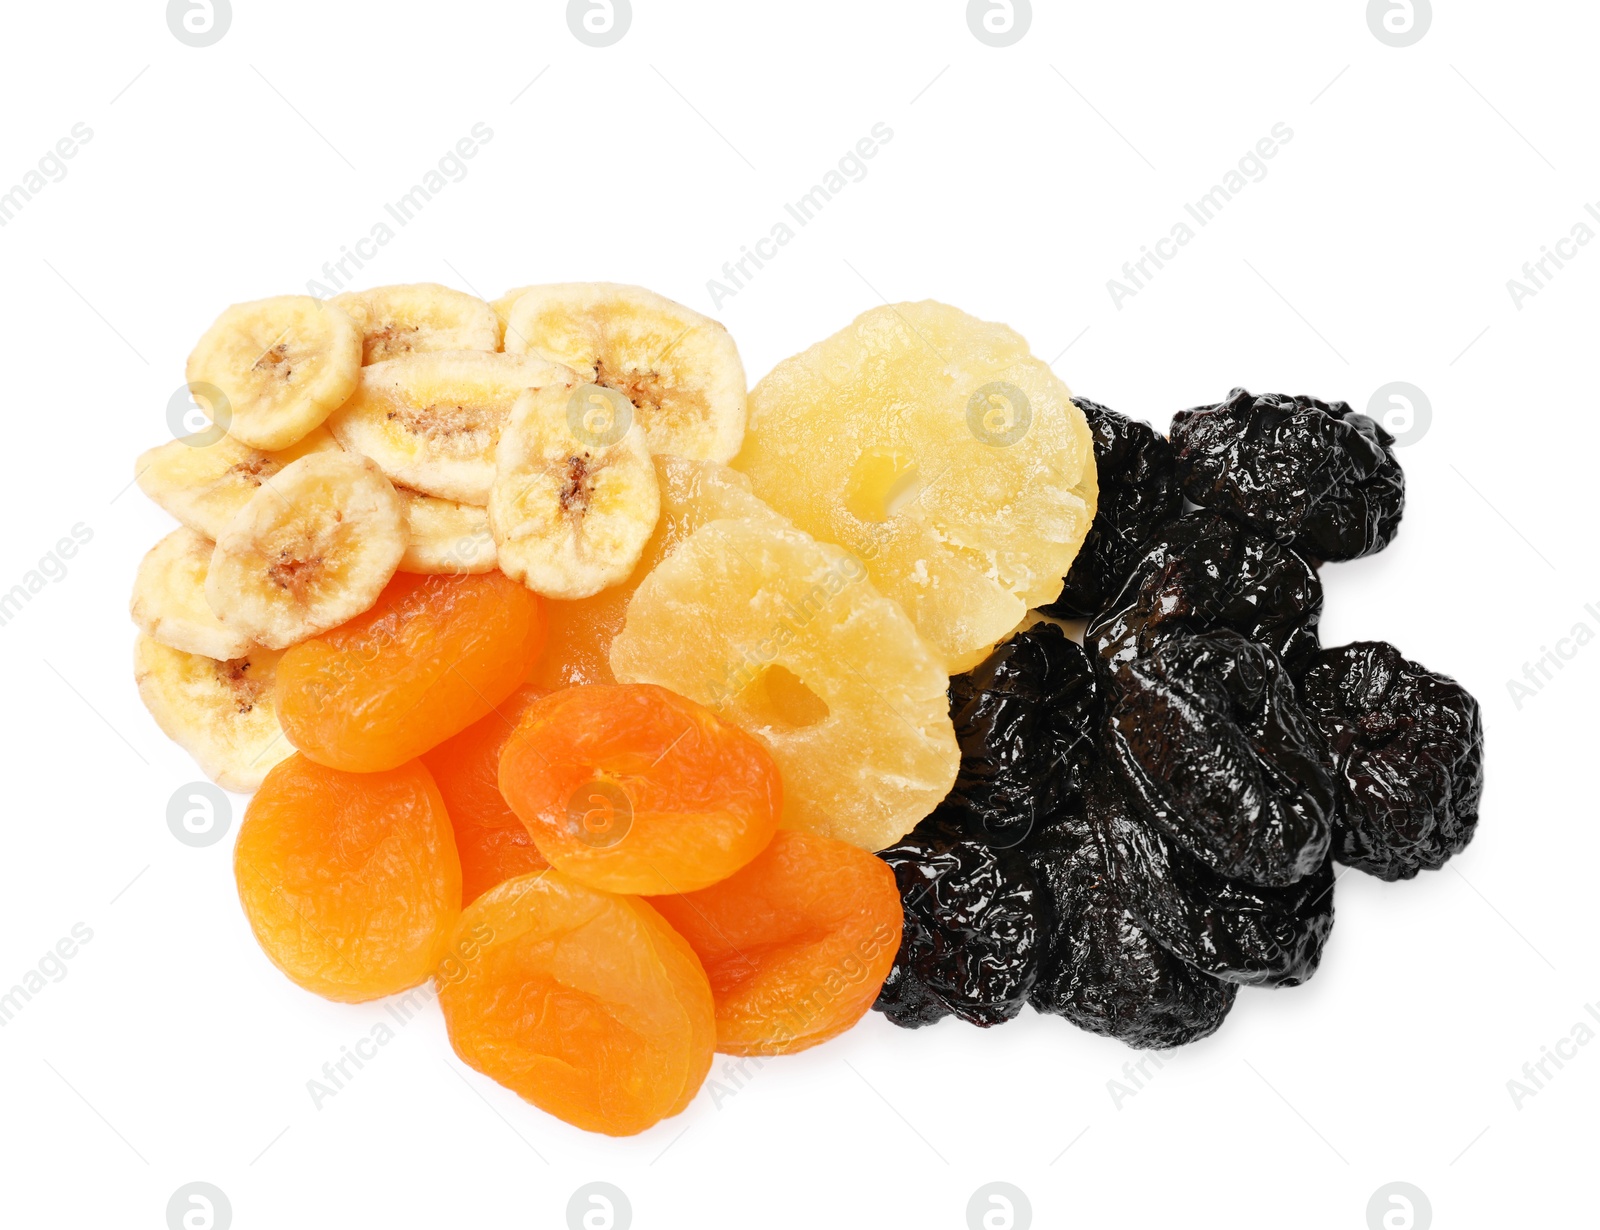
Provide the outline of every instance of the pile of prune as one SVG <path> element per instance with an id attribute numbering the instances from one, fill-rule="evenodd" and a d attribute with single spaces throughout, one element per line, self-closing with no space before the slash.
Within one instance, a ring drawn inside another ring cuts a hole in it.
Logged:
<path id="1" fill-rule="evenodd" d="M 1393 881 L 1439 867 L 1473 838 L 1483 787 L 1483 733 L 1479 707 L 1467 690 L 1378 641 L 1321 649 L 1322 564 L 1379 551 L 1395 537 L 1404 507 L 1404 481 L 1389 434 L 1346 404 L 1238 391 L 1221 404 L 1177 413 L 1169 439 L 1096 403 L 1080 401 L 1094 436 L 1101 496 L 1095 523 L 1057 601 L 949 688 L 963 764 L 951 796 L 909 836 L 880 855 L 894 868 L 904 911 L 904 940 L 876 1006 L 900 1026 L 925 1026 L 950 1015 L 986 1027 L 1014 1018 L 1023 1003 L 1137 1047 L 1177 1047 L 1219 1029 L 1241 986 L 1294 987 L 1315 974 L 1332 929 L 1335 862 Z M 1050 617 L 1086 619 L 1082 650 Z"/>

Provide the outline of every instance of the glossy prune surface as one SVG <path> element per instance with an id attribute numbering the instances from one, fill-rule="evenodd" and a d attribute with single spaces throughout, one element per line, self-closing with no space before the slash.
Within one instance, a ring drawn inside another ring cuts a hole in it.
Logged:
<path id="1" fill-rule="evenodd" d="M 1318 870 L 1288 886 L 1269 888 L 1217 875 L 1131 811 L 1108 810 L 1098 834 L 1105 843 L 1110 872 L 1132 911 L 1168 951 L 1191 965 L 1225 981 L 1258 986 L 1295 986 L 1308 980 L 1316 970 L 1332 927 L 1334 874 L 1331 858 Z"/>
<path id="2" fill-rule="evenodd" d="M 1167 951 L 1131 911 L 1120 887 L 1110 874 L 1102 838 L 1107 811 L 1122 812 L 1130 806 L 1112 777 L 1102 771 L 1091 779 L 1084 809 L 1059 813 L 1031 838 L 1025 850 L 1051 906 L 1051 925 L 1030 1001 L 1038 1011 L 1061 1015 L 1079 1027 L 1142 1048 L 1170 1048 L 1198 1040 L 1216 1031 L 1234 1004 L 1238 987 L 1189 966 Z"/>
<path id="3" fill-rule="evenodd" d="M 1228 629 L 1173 635 L 1128 664 L 1109 713 L 1108 751 L 1133 799 L 1166 834 L 1221 876 L 1272 886 L 1288 885 L 1320 868 L 1328 854 L 1335 803 L 1334 786 L 1324 765 L 1321 734 L 1302 711 L 1291 680 L 1275 654 Z"/>
<path id="4" fill-rule="evenodd" d="M 1404 510 L 1405 480 L 1393 450 L 1394 438 L 1378 423 L 1341 402 L 1330 403 L 1303 396 L 1253 395 L 1239 387 L 1223 403 L 1177 413 L 1170 432 L 1182 494 L 1200 506 L 1222 512 L 1321 561 L 1346 560 L 1380 551 L 1395 536 Z"/>
<path id="5" fill-rule="evenodd" d="M 1359 642 L 1321 652 L 1300 684 L 1305 709 L 1328 742 L 1340 804 L 1334 831 L 1334 855 L 1339 861 L 1386 880 L 1409 879 L 1425 869 L 1437 869 L 1470 842 L 1476 829 L 1483 784 L 1483 725 L 1478 701 L 1456 682 L 1403 657 L 1395 646 L 1382 642 Z"/>
<path id="6" fill-rule="evenodd" d="M 1148 653 L 1162 637 L 1175 631 L 1201 632 L 1224 626 L 1277 653 L 1293 671 L 1307 664 L 1318 647 L 1318 626 L 1323 604 L 1323 587 L 1311 565 L 1287 546 L 1203 509 L 1170 521 L 1145 546 L 1121 590 L 1085 632 L 1085 646 L 1104 673 L 1116 678 L 1133 659 Z"/>
<path id="7" fill-rule="evenodd" d="M 955 676 L 950 682 L 951 714 L 961 752 L 959 776 L 938 813 L 962 826 L 973 836 L 999 846 L 1013 846 L 1027 835 L 1038 817 L 1060 809 L 1079 793 L 1085 765 L 1092 757 L 1098 685 L 1083 650 L 1054 625 L 1042 621 L 1011 637 L 969 674 Z"/>
<path id="8" fill-rule="evenodd" d="M 1147 539 L 1181 509 L 1182 496 L 1177 483 L 1173 450 L 1168 441 L 1146 422 L 1134 420 L 1085 398 L 1074 397 L 1074 402 L 1083 412 L 1092 434 L 1099 481 L 1099 500 L 1096 515 L 1087 536 L 1065 579 L 1061 596 L 1039 609 L 1052 616 L 1067 619 L 1093 617 L 1118 591 Z"/>
<path id="9" fill-rule="evenodd" d="M 1016 850 L 994 847 L 969 835 L 941 810 L 924 820 L 908 837 L 878 854 L 893 870 L 905 913 L 900 948 L 874 1006 L 896 1024 L 912 1029 L 952 1016 L 985 1028 L 1012 1019 L 1022 1008 L 1037 976 L 1040 944 L 1048 921 L 1044 899 L 1025 858 Z"/>

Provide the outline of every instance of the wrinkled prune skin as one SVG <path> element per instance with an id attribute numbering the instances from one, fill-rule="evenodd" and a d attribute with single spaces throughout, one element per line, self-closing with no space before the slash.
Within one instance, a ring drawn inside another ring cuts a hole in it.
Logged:
<path id="1" fill-rule="evenodd" d="M 971 673 L 953 677 L 950 686 L 951 715 L 962 755 L 957 780 L 940 809 L 975 837 L 1003 847 L 1015 846 L 1031 829 L 1037 816 L 1049 814 L 1067 805 L 1080 790 L 1084 766 L 1092 757 L 1098 714 L 1098 685 L 1084 652 L 1055 625 L 1040 622 L 1008 639 Z"/>
<path id="2" fill-rule="evenodd" d="M 1120 588 L 1144 544 L 1161 525 L 1178 514 L 1182 504 L 1171 444 L 1147 423 L 1131 419 L 1085 398 L 1074 398 L 1090 426 L 1099 480 L 1098 510 L 1086 538 L 1067 575 L 1061 595 L 1055 602 L 1039 608 L 1045 613 L 1063 619 L 1089 618 L 1100 612 Z"/>
<path id="3" fill-rule="evenodd" d="M 1213 513 L 1199 510 L 1166 523 L 1137 559 L 1120 593 L 1085 631 L 1085 646 L 1104 673 L 1116 678 L 1135 658 L 1147 654 L 1162 637 L 1175 631 L 1200 632 L 1223 626 L 1273 650 L 1294 672 L 1308 664 L 1318 648 L 1318 626 L 1323 604 L 1323 588 L 1313 567 L 1292 549 Z"/>
<path id="4" fill-rule="evenodd" d="M 1477 825 L 1483 782 L 1483 729 L 1480 708 L 1474 697 L 1451 678 L 1427 670 L 1384 642 L 1359 642 L 1321 652 L 1300 683 L 1301 695 L 1306 711 L 1327 740 L 1340 804 L 1334 831 L 1334 854 L 1338 861 L 1386 880 L 1411 879 L 1422 870 L 1436 870 L 1471 841 Z"/>
<path id="5" fill-rule="evenodd" d="M 1081 1028 L 1142 1048 L 1171 1048 L 1195 1041 L 1217 1031 L 1235 1001 L 1238 986 L 1212 977 L 1169 954 L 1130 911 L 1108 869 L 1103 845 L 1095 830 L 1102 809 L 1128 807 L 1109 774 L 1097 773 L 1090 783 L 1083 809 L 1071 809 L 1051 818 L 1024 846 L 1050 906 L 1051 922 L 1030 1002 L 1038 1011 L 1060 1015 Z"/>
<path id="6" fill-rule="evenodd" d="M 1268 886 L 1288 885 L 1318 870 L 1328 857 L 1336 800 L 1320 732 L 1302 710 L 1292 682 L 1276 654 L 1228 629 L 1196 634 L 1178 633 L 1160 640 L 1148 654 L 1127 664 L 1108 715 L 1108 752 L 1134 802 L 1175 842 L 1221 876 Z"/>
<path id="7" fill-rule="evenodd" d="M 1108 809 L 1097 830 L 1105 845 L 1110 873 L 1130 909 L 1168 951 L 1189 964 L 1227 982 L 1270 987 L 1299 985 L 1314 975 L 1333 924 L 1334 866 L 1329 858 L 1319 870 L 1286 887 L 1269 888 L 1216 875 L 1131 810 Z"/>
<path id="8" fill-rule="evenodd" d="M 914 1029 L 951 1015 L 986 1028 L 1018 1015 L 1037 976 L 1039 952 L 1046 921 L 1044 900 L 1027 861 L 1015 850 L 993 848 L 966 835 L 957 824 L 936 810 L 905 839 L 878 854 L 893 869 L 902 899 L 904 922 L 900 949 L 874 1007 L 896 1024 Z"/>
<path id="9" fill-rule="evenodd" d="M 1182 493 L 1195 504 L 1224 513 L 1321 561 L 1349 560 L 1378 551 L 1391 541 L 1399 527 L 1405 503 L 1404 475 L 1393 451 L 1394 438 L 1378 423 L 1341 402 L 1329 403 L 1302 396 L 1266 395 L 1256 397 L 1240 387 L 1223 403 L 1176 413 L 1170 433 Z"/>

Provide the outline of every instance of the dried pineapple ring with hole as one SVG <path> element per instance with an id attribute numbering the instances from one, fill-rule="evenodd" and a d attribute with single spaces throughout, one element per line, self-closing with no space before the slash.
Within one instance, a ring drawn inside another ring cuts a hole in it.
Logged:
<path id="1" fill-rule="evenodd" d="M 749 427 L 735 467 L 751 477 L 754 493 L 809 534 L 842 545 L 863 560 L 878 590 L 898 601 L 953 674 L 969 669 L 1021 622 L 1029 608 L 1054 600 L 1093 520 L 1098 498 L 1090 429 L 1067 388 L 1012 330 L 931 301 L 875 308 L 834 336 L 775 367 L 751 393 Z"/>
<path id="2" fill-rule="evenodd" d="M 639 586 L 628 608 L 626 626 L 612 643 L 611 664 L 617 680 L 660 684 L 709 707 L 766 743 L 783 774 L 785 827 L 804 828 L 875 850 L 893 843 L 933 809 L 953 784 L 960 757 L 947 705 L 947 677 L 938 656 L 917 633 L 899 606 L 876 592 L 860 562 L 840 548 L 817 541 L 774 517 L 770 522 L 716 520 L 691 533 Z"/>

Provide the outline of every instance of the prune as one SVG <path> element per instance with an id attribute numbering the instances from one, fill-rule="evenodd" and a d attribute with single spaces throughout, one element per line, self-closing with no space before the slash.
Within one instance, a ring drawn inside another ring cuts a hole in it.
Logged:
<path id="1" fill-rule="evenodd" d="M 1171 954 L 1217 978 L 1246 985 L 1293 986 L 1307 981 L 1317 968 L 1333 922 L 1333 866 L 1329 858 L 1319 870 L 1286 887 L 1270 888 L 1218 876 L 1129 809 L 1109 809 L 1096 834 L 1105 842 L 1111 876 L 1131 910 Z"/>
<path id="2" fill-rule="evenodd" d="M 1085 398 L 1073 398 L 1091 429 L 1099 478 L 1098 510 L 1087 536 L 1064 581 L 1062 593 L 1056 601 L 1039 609 L 1058 618 L 1088 618 L 1098 613 L 1117 592 L 1148 537 L 1181 509 L 1182 497 L 1176 481 L 1173 449 L 1166 439 L 1145 422 L 1133 420 Z"/>
<path id="3" fill-rule="evenodd" d="M 1334 855 L 1339 861 L 1387 880 L 1410 879 L 1423 869 L 1437 869 L 1469 843 L 1476 828 L 1483 781 L 1483 727 L 1478 702 L 1458 683 L 1404 658 L 1394 646 L 1383 642 L 1359 642 L 1321 652 L 1300 684 L 1306 712 L 1327 738 L 1340 805 L 1334 829 Z"/>
<path id="4" fill-rule="evenodd" d="M 1265 395 L 1256 397 L 1240 387 L 1222 404 L 1179 412 L 1174 417 L 1170 433 L 1181 491 L 1195 504 L 1224 513 L 1293 546 L 1318 561 L 1348 560 L 1381 550 L 1394 537 L 1402 517 L 1405 495 L 1404 477 L 1393 451 L 1394 438 L 1378 423 L 1341 402 L 1329 403 L 1302 396 Z"/>
<path id="5" fill-rule="evenodd" d="M 985 1028 L 1012 1019 L 1020 1011 L 1037 977 L 1040 944 L 1047 919 L 1044 900 L 1025 857 L 1016 850 L 992 847 L 966 834 L 942 809 L 924 820 L 910 836 L 878 854 L 893 870 L 901 896 L 904 918 L 900 948 L 874 1007 L 897 1025 L 914 1029 L 952 1015 Z"/>
<path id="6" fill-rule="evenodd" d="M 1221 876 L 1272 886 L 1288 885 L 1320 868 L 1328 854 L 1335 803 L 1334 787 L 1323 761 L 1322 735 L 1301 709 L 1292 683 L 1275 653 L 1227 629 L 1165 637 L 1145 656 L 1129 662 L 1108 717 L 1108 749 L 1133 798 L 1165 833 Z"/>
<path id="7" fill-rule="evenodd" d="M 1307 664 L 1318 648 L 1317 629 L 1323 603 L 1323 588 L 1312 566 L 1291 549 L 1213 513 L 1200 511 L 1175 519 L 1162 528 L 1134 564 L 1121 592 L 1086 631 L 1085 645 L 1103 669 L 1114 677 L 1134 659 L 1147 653 L 1162 635 L 1177 630 L 1197 632 L 1225 626 L 1275 651 L 1293 671 Z"/>
<path id="8" fill-rule="evenodd" d="M 1080 790 L 1084 766 L 1091 757 L 1098 689 L 1084 652 L 1055 625 L 1041 622 L 1010 638 L 969 674 L 953 677 L 950 686 L 951 714 L 962 755 L 958 779 L 940 810 L 963 825 L 971 835 L 1001 846 L 1013 846 L 1027 834 L 1037 816 L 1055 812 Z"/>
<path id="9" fill-rule="evenodd" d="M 1118 884 L 1110 876 L 1102 840 L 1096 835 L 1107 810 L 1128 807 L 1111 775 L 1101 771 L 1092 777 L 1083 808 L 1059 812 L 1024 847 L 1050 905 L 1052 919 L 1037 981 L 1029 997 L 1036 1010 L 1063 1016 L 1079 1027 L 1142 1048 L 1173 1048 L 1205 1037 L 1218 1029 L 1234 1003 L 1238 985 L 1218 980 L 1171 955 L 1129 909 Z"/>

